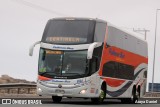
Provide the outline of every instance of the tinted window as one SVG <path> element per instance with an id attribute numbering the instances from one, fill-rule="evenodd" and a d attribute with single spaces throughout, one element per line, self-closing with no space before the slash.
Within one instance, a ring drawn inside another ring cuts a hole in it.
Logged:
<path id="1" fill-rule="evenodd" d="M 113 77 L 114 78 L 126 79 L 133 80 L 134 78 L 134 67 L 130 65 L 125 64 L 111 61 L 112 62 L 108 62 L 104 64 L 103 69 L 103 74 L 102 72 L 103 76 Z"/>
<path id="2" fill-rule="evenodd" d="M 42 49 L 41 47 L 40 51 L 39 64 L 39 75 L 40 75 L 51 78 L 60 77 L 62 77 L 60 76 L 74 79 L 72 78 L 77 78 L 84 77 L 88 75 L 88 72 L 86 68 L 87 58 L 87 52 L 86 50 L 76 51 L 60 51 L 54 50 Z"/>
<path id="3" fill-rule="evenodd" d="M 94 57 L 89 61 L 91 62 L 90 66 L 91 74 L 95 73 L 97 70 L 97 59 L 98 58 Z"/>
<path id="4" fill-rule="evenodd" d="M 117 73 L 116 71 L 116 76 L 117 78 L 128 79 L 132 80 L 134 76 L 134 67 L 133 66 L 120 63 L 118 64 L 119 66 Z"/>
<path id="5" fill-rule="evenodd" d="M 89 43 L 93 42 L 93 38 L 95 25 L 95 21 L 87 20 L 53 20 L 49 21 L 46 27 L 45 31 L 43 35 L 42 42 L 52 43 L 59 44 L 76 44 L 85 43 Z"/>
<path id="6" fill-rule="evenodd" d="M 103 70 L 103 76 L 114 77 L 115 77 L 116 67 L 115 68 L 115 63 L 113 62 L 109 62 L 105 64 L 104 63 Z"/>
<path id="7" fill-rule="evenodd" d="M 91 75 L 92 74 L 99 70 L 101 58 L 102 54 L 103 44 L 99 47 L 95 48 L 93 52 L 93 56 L 90 62 L 91 62 Z M 92 70 L 94 68 L 96 70 Z M 95 67 L 93 67 L 93 66 L 94 66 Z"/>

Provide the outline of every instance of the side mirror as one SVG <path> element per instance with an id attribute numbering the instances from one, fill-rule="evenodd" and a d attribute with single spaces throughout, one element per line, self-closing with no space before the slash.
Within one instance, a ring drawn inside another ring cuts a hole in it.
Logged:
<path id="1" fill-rule="evenodd" d="M 38 41 L 36 42 L 30 47 L 29 52 L 29 56 L 32 56 L 33 55 L 33 51 L 35 46 L 36 45 L 41 43 L 41 41 Z"/>
<path id="2" fill-rule="evenodd" d="M 99 43 L 95 42 L 93 43 L 89 46 L 87 55 L 87 59 L 92 59 L 93 51 L 94 49 L 98 44 Z"/>

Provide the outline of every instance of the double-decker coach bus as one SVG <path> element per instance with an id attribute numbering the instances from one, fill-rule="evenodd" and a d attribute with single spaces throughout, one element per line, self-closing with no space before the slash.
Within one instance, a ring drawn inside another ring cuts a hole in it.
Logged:
<path id="1" fill-rule="evenodd" d="M 31 57 L 33 53 L 33 49 L 36 44 L 40 44 L 38 68 L 37 93 L 39 95 L 51 95 L 54 102 L 60 102 L 63 97 L 74 98 L 72 97 L 85 98 L 91 98 L 91 101 L 95 103 L 102 103 L 105 98 L 117 98 L 123 101 L 134 101 L 140 97 L 144 95 L 146 88 L 148 56 L 147 43 L 146 41 L 140 39 L 135 36 L 120 29 L 105 21 L 99 19 L 81 18 L 56 18 L 49 20 L 45 28 L 42 39 L 31 46 L 30 51 Z"/>

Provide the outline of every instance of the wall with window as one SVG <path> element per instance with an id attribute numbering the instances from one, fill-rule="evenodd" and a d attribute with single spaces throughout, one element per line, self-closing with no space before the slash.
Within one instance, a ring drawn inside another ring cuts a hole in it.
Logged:
<path id="1" fill-rule="evenodd" d="M 156 92 L 160 92 L 160 83 L 153 83 L 153 91 Z M 149 83 L 149 90 L 151 93 L 152 89 L 152 83 Z"/>

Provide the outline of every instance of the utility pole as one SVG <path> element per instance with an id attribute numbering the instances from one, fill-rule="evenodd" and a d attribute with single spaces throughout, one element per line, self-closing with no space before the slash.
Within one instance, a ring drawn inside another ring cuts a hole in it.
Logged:
<path id="1" fill-rule="evenodd" d="M 155 68 L 155 64 L 156 50 L 156 42 L 157 38 L 156 40 L 157 36 L 157 26 L 158 16 L 158 12 L 160 9 L 157 9 L 156 12 L 156 17 L 155 30 L 155 40 L 154 47 L 154 51 L 153 64 L 153 70 L 152 79 L 152 83 L 151 92 L 155 91 L 154 90 L 154 78 Z"/>
<path id="2" fill-rule="evenodd" d="M 145 29 L 139 29 L 141 28 L 135 29 L 133 27 L 133 31 L 136 32 L 144 32 L 145 39 L 146 41 L 147 36 L 147 32 L 151 31 L 149 30 L 148 30 L 144 28 Z"/>

